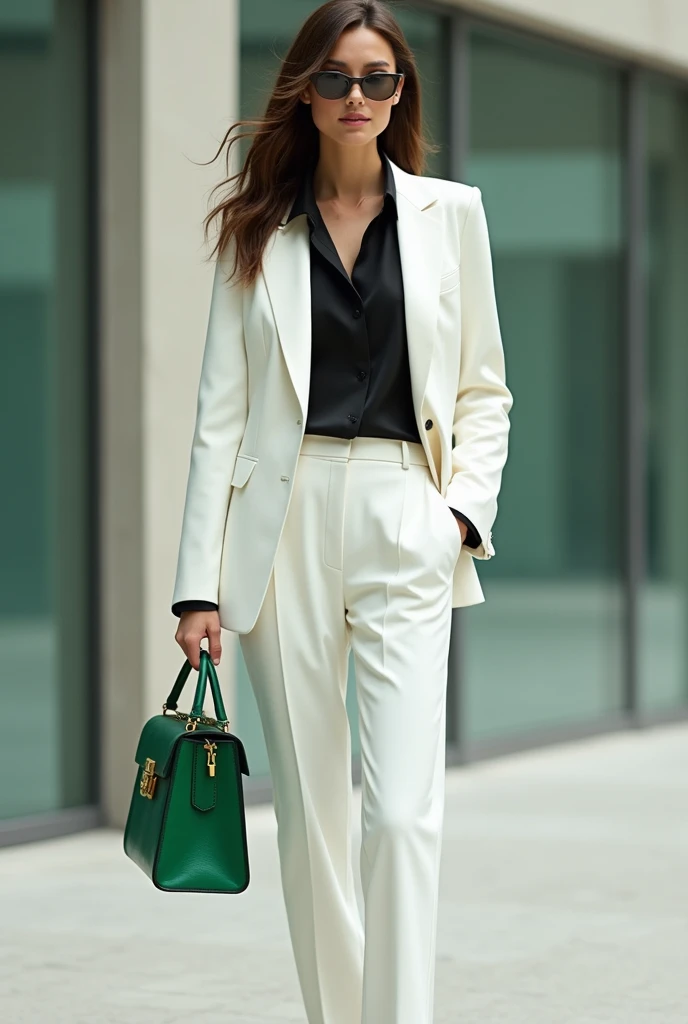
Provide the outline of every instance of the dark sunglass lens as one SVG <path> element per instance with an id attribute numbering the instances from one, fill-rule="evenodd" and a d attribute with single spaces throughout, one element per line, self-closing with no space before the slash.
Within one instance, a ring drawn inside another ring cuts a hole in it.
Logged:
<path id="1" fill-rule="evenodd" d="M 320 72 L 315 77 L 315 83 L 317 91 L 323 98 L 330 99 L 339 99 L 346 95 L 346 87 L 347 81 L 345 76 L 337 72 Z"/>
<path id="2" fill-rule="evenodd" d="M 363 90 L 365 95 L 369 98 L 375 100 L 385 100 L 390 98 L 393 94 L 395 86 L 395 80 L 393 76 L 389 74 L 375 74 L 366 77 L 363 84 Z"/>

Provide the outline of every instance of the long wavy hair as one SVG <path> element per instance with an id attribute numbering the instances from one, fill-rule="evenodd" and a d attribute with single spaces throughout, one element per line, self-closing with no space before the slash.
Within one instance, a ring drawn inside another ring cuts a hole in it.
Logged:
<path id="1" fill-rule="evenodd" d="M 439 150 L 423 136 L 421 112 L 421 89 L 416 62 L 396 18 L 383 0 L 328 0 L 307 18 L 283 60 L 263 118 L 238 120 L 229 127 L 211 163 L 225 151 L 227 177 L 212 189 L 211 202 L 218 192 L 225 193 L 204 219 L 204 235 L 207 243 L 211 225 L 217 218 L 220 226 L 209 258 L 220 256 L 233 241 L 234 265 L 230 275 L 248 287 L 260 274 L 265 246 L 297 192 L 301 178 L 319 154 L 319 132 L 312 119 L 310 107 L 299 100 L 310 79 L 330 55 L 343 31 L 361 26 L 375 30 L 387 40 L 393 51 L 398 70 L 406 74 L 399 103 L 392 108 L 389 124 L 378 137 L 378 146 L 401 168 L 415 175 L 424 173 L 427 154 Z M 242 138 L 252 138 L 242 170 L 230 176 L 231 147 Z M 233 135 L 242 126 L 253 130 Z"/>

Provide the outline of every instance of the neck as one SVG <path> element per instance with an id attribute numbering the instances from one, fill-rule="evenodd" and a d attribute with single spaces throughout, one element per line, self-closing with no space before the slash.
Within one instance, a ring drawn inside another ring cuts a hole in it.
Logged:
<path id="1" fill-rule="evenodd" d="M 319 156 L 313 175 L 313 189 L 316 200 L 321 201 L 335 200 L 342 204 L 356 204 L 365 198 L 380 196 L 384 190 L 384 170 L 375 139 L 365 146 L 341 146 L 321 134 Z"/>

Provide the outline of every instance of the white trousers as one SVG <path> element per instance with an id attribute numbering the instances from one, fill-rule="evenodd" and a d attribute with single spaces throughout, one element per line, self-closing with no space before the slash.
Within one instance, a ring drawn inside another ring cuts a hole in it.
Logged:
<path id="1" fill-rule="evenodd" d="M 433 1013 L 438 886 L 444 805 L 446 683 L 451 617 L 451 579 L 461 546 L 459 526 L 432 478 L 422 444 L 362 437 L 349 440 L 305 434 L 292 494 L 266 597 L 253 630 L 238 636 L 261 717 L 273 784 L 282 885 L 292 945 L 309 1024 L 431 1024 Z M 351 742 L 345 701 L 349 650 L 353 649 L 361 740 L 362 800 L 360 866 L 365 912 L 362 922 L 356 901 L 351 859 Z"/>

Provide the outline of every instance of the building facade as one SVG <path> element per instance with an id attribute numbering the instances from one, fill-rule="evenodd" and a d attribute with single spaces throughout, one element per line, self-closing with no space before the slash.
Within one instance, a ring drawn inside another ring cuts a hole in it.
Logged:
<path id="1" fill-rule="evenodd" d="M 134 778 L 134 750 L 143 721 L 159 711 L 183 660 L 170 607 L 212 273 L 200 230 L 210 190 L 222 176 L 222 162 L 207 164 L 231 121 L 260 114 L 279 62 L 303 19 L 318 5 L 308 0 L 1 0 L 0 71 L 3 96 L 0 185 L 0 420 L 4 427 L 0 521 L 0 694 L 7 727 L 0 749 L 0 845 L 102 824 L 124 825 Z M 416 0 L 395 8 L 420 66 L 428 133 L 439 146 L 428 173 L 481 186 L 488 219 L 509 383 L 515 397 L 510 450 L 494 533 L 497 558 L 479 565 L 486 604 L 455 611 L 449 669 L 447 762 L 459 763 L 503 751 L 685 716 L 688 709 L 688 236 L 688 9 L 682 1 L 602 0 L 594 8 L 551 0 L 433 3 Z M 270 799 L 270 781 L 260 724 L 236 636 L 223 632 L 222 682 L 233 728 L 245 740 L 251 770 L 246 799 Z M 359 752 L 354 673 L 350 673 L 349 704 L 354 756 Z"/>

